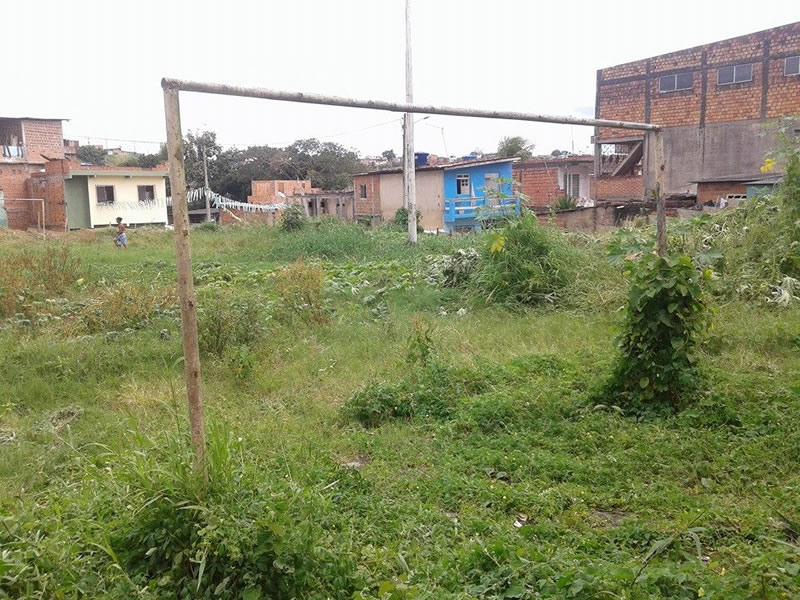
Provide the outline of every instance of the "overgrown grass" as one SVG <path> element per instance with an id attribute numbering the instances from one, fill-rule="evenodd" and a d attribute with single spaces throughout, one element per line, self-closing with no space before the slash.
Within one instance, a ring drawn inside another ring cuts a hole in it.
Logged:
<path id="1" fill-rule="evenodd" d="M 101 234 L 94 240 L 71 235 L 60 241 L 80 263 L 80 275 L 59 292 L 42 292 L 25 323 L 13 316 L 0 322 L 0 510 L 0 597 L 19 598 L 430 598 L 455 600 L 517 598 L 794 598 L 800 591 L 798 475 L 800 309 L 727 299 L 713 311 L 708 335 L 696 351 L 714 393 L 675 415 L 637 417 L 610 399 L 599 405 L 590 398 L 612 369 L 626 286 L 619 269 L 604 261 L 605 240 L 584 236 L 563 236 L 556 242 L 577 259 L 556 303 L 547 308 L 508 308 L 474 301 L 471 284 L 446 287 L 431 270 L 432 258 L 488 243 L 484 236 L 420 236 L 420 246 L 408 248 L 401 233 L 313 223 L 300 231 L 284 232 L 258 227 L 192 233 L 203 347 L 203 387 L 209 431 L 210 487 L 204 492 L 189 473 L 191 461 L 183 399 L 180 332 L 173 299 L 174 249 L 171 233 L 132 230 L 128 252 L 120 252 Z M 20 252 L 19 242 L 0 239 L 0 251 Z M 45 252 L 49 245 L 29 239 L 30 252 Z M 83 320 L 86 309 L 100 314 L 89 328 Z"/>

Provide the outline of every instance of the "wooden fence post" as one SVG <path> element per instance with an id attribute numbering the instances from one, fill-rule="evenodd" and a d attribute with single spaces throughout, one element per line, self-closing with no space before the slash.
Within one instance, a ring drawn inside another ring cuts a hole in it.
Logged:
<path id="1" fill-rule="evenodd" d="M 191 438 L 195 455 L 195 471 L 207 482 L 207 474 L 205 456 L 205 433 L 200 364 L 196 299 L 194 288 L 189 237 L 189 224 L 184 160 L 184 151 L 180 118 L 179 90 L 164 85 L 164 92 L 168 156 L 173 212 L 173 222 L 176 240 L 176 253 L 178 277 L 178 293 L 180 303 L 184 360 L 184 374 L 187 391 Z"/>

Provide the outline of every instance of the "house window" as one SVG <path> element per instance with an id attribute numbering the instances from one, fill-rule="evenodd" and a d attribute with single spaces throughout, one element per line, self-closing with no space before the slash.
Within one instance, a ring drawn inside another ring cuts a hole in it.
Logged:
<path id="1" fill-rule="evenodd" d="M 469 174 L 460 174 L 456 176 L 456 194 L 459 195 L 470 194 L 470 178 Z"/>
<path id="2" fill-rule="evenodd" d="M 752 81 L 752 64 L 744 64 L 733 66 L 721 67 L 717 69 L 717 73 L 718 85 L 726 85 Z"/>
<path id="3" fill-rule="evenodd" d="M 115 202 L 115 190 L 113 185 L 97 185 L 96 188 L 97 204 L 111 204 Z"/>
<path id="4" fill-rule="evenodd" d="M 689 90 L 693 88 L 693 76 L 691 72 L 685 72 L 676 74 L 663 76 L 659 78 L 659 91 L 663 93 L 684 90 Z"/>
<path id="5" fill-rule="evenodd" d="M 794 56 L 792 57 L 788 57 L 785 59 L 784 76 L 800 75 L 800 56 Z"/>
<path id="6" fill-rule="evenodd" d="M 365 199 L 367 198 L 367 185 L 365 184 L 360 184 L 360 198 Z"/>
<path id="7" fill-rule="evenodd" d="M 484 192 L 486 196 L 492 195 L 496 196 L 500 192 L 500 188 L 499 173 L 486 173 L 485 176 Z"/>
<path id="8" fill-rule="evenodd" d="M 155 189 L 153 185 L 141 185 L 137 186 L 138 194 L 138 198 L 140 202 L 151 201 L 155 199 Z"/>
<path id="9" fill-rule="evenodd" d="M 580 195 L 580 174 L 569 174 L 567 178 L 567 184 L 566 193 L 568 197 L 574 198 L 578 198 Z"/>

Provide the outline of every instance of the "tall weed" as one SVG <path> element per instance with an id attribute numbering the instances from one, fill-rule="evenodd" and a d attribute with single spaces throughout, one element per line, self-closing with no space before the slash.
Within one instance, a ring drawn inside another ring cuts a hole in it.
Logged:
<path id="1" fill-rule="evenodd" d="M 63 295 L 69 287 L 81 278 L 82 274 L 80 260 L 72 254 L 67 246 L 56 246 L 48 245 L 42 251 L 28 249 L 5 256 L 0 263 L 0 316 L 9 316 L 19 312 L 28 312 L 32 301 Z"/>

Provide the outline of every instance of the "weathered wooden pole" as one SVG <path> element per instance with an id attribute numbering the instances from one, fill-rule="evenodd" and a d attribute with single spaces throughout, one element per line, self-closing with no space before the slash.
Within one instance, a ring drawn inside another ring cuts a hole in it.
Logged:
<path id="1" fill-rule="evenodd" d="M 666 184 L 664 136 L 663 129 L 648 133 L 653 137 L 655 154 L 656 203 L 657 211 L 657 249 L 659 256 L 665 256 L 667 252 L 666 216 L 665 207 L 665 196 Z"/>
<path id="2" fill-rule="evenodd" d="M 178 280 L 178 294 L 180 303 L 184 360 L 184 375 L 186 384 L 191 438 L 195 455 L 195 470 L 205 481 L 207 477 L 205 455 L 205 435 L 203 402 L 202 395 L 196 299 L 193 281 L 191 254 L 189 239 L 189 225 L 182 131 L 180 121 L 179 91 L 162 83 L 165 103 L 167 144 L 173 214 L 173 223 L 175 232 Z"/>
<path id="3" fill-rule="evenodd" d="M 404 192 L 408 214 L 407 222 L 409 242 L 413 244 L 417 242 L 417 228 L 415 182 L 414 130 L 413 113 L 406 112 L 404 118 L 404 130 L 404 170 L 403 174 Z M 406 104 L 413 104 L 412 52 L 411 47 L 411 33 L 410 0 L 406 0 L 405 9 L 405 39 L 406 43 L 405 62 L 406 88 Z"/>
<path id="4" fill-rule="evenodd" d="M 203 157 L 204 177 L 205 187 L 204 192 L 206 215 L 206 221 L 208 222 L 212 220 L 209 194 L 210 190 L 208 175 L 206 147 L 204 143 L 202 151 Z"/>

